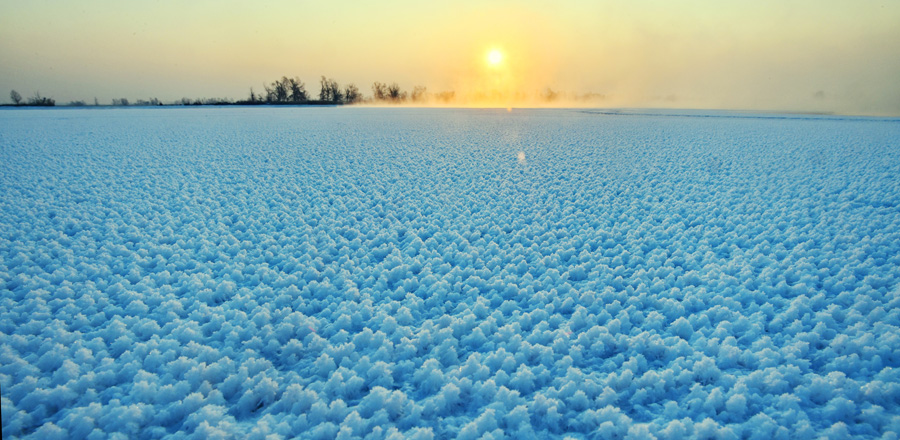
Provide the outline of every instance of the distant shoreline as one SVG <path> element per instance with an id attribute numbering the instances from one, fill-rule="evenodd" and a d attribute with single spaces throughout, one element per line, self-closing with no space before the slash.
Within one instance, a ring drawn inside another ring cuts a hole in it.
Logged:
<path id="1" fill-rule="evenodd" d="M 821 118 L 838 119 L 874 118 L 892 122 L 900 122 L 900 115 L 857 114 L 834 112 L 731 109 L 658 108 L 619 108 L 597 107 L 552 107 L 524 106 L 520 107 L 488 106 L 423 105 L 393 104 L 374 105 L 367 103 L 349 104 L 315 101 L 309 101 L 302 103 L 255 103 L 239 102 L 229 103 L 136 105 L 121 106 L 111 105 L 60 105 L 50 106 L 28 105 L 0 104 L 0 109 L 6 110 L 15 109 L 27 110 L 48 109 L 81 109 L 85 110 L 96 109 L 157 109 L 228 107 L 255 107 L 262 108 L 285 107 L 291 108 L 316 107 L 392 108 L 397 109 L 462 109 L 485 110 L 570 110 L 588 114 L 607 116 L 626 116 L 708 118 L 741 119 L 808 119 L 812 120 Z"/>

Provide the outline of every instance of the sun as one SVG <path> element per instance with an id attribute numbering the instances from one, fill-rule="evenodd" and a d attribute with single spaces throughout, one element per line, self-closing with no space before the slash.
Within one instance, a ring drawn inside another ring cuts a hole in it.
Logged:
<path id="1" fill-rule="evenodd" d="M 496 49 L 493 49 L 488 52 L 487 57 L 487 61 L 489 65 L 493 66 L 497 66 L 501 64 L 503 60 L 504 56 L 502 52 Z"/>

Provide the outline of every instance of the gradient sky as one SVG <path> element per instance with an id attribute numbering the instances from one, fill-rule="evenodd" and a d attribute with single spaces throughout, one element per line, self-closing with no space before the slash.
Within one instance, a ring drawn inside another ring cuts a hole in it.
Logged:
<path id="1" fill-rule="evenodd" d="M 109 0 L 1 0 L 0 5 L 0 100 L 7 101 L 10 88 L 27 97 L 37 91 L 62 103 L 74 100 L 109 102 L 112 98 L 177 100 L 182 97 L 246 97 L 251 86 L 259 92 L 264 84 L 285 75 L 300 77 L 311 91 L 318 92 L 318 78 L 324 74 L 343 84 L 353 82 L 368 96 L 373 81 L 398 82 L 406 91 L 423 84 L 430 91 L 456 90 L 458 97 L 493 89 L 536 95 L 548 87 L 563 92 L 604 94 L 606 106 L 759 109 L 900 115 L 900 0 L 810 1 L 489 1 L 419 2 L 175 0 L 141 1 Z M 505 53 L 502 66 L 488 67 L 484 56 L 493 47 Z"/>

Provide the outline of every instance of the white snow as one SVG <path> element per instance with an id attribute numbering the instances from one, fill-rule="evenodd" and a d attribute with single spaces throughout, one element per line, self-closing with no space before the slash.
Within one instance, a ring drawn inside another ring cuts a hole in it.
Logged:
<path id="1" fill-rule="evenodd" d="M 3 438 L 673 438 L 897 438 L 900 423 L 900 119 L 704 112 L 219 107 L 215 108 L 7 110 L 0 112 L 0 383 Z"/>

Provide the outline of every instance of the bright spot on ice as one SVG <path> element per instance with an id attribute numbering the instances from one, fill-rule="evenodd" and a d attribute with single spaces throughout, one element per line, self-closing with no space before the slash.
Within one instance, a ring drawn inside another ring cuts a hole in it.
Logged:
<path id="1" fill-rule="evenodd" d="M 524 165 L 525 163 L 525 154 L 523 151 L 519 151 L 517 155 L 518 163 Z"/>

